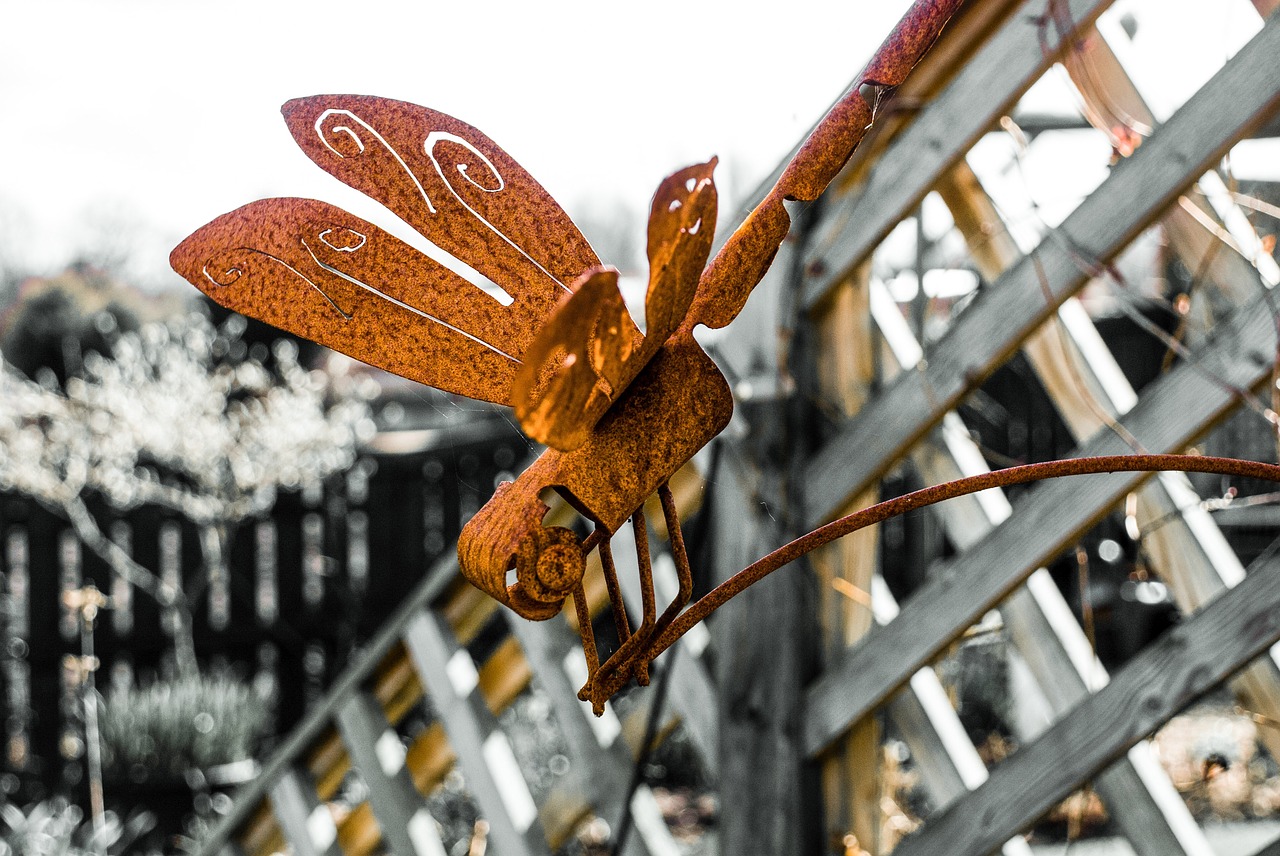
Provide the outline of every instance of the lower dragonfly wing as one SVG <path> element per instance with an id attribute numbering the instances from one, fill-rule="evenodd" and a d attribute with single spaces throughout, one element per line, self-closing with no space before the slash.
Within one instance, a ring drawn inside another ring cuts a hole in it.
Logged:
<path id="1" fill-rule="evenodd" d="M 618 271 L 598 266 L 587 271 L 574 285 L 573 293 L 565 297 L 540 330 L 524 356 L 524 363 L 515 378 L 511 401 L 524 430 L 531 438 L 564 452 L 584 444 L 599 419 L 644 364 L 632 358 L 642 342 L 618 289 Z"/>
<path id="2" fill-rule="evenodd" d="M 488 294 L 379 228 L 332 205 L 314 200 L 282 198 L 257 201 L 217 218 L 188 237 L 170 254 L 172 267 L 215 302 L 388 371 L 452 393 L 508 405 L 521 353 L 541 320 L 505 307 Z"/>

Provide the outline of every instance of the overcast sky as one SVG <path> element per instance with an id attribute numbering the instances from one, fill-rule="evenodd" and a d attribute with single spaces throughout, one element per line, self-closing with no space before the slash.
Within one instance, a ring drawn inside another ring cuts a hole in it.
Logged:
<path id="1" fill-rule="evenodd" d="M 642 212 L 660 177 L 681 166 L 717 153 L 724 162 L 716 177 L 725 192 L 744 191 L 764 176 L 840 92 L 907 6 L 907 0 L 789 0 L 767 14 L 741 2 L 557 3 L 311 2 L 128 0 L 0 0 L 0 258 L 51 267 L 110 229 L 124 229 L 135 246 L 135 267 L 152 275 L 165 269 L 167 249 L 199 225 L 251 199 L 278 195 L 317 196 L 385 224 L 389 215 L 316 168 L 294 145 L 279 116 L 279 105 L 290 98 L 326 92 L 377 94 L 431 106 L 473 124 L 509 151 L 573 214 L 617 204 Z M 1207 62 L 1188 61 L 1187 46 L 1170 43 L 1167 63 L 1153 78 L 1207 78 L 1253 13 L 1246 0 L 1123 0 L 1116 6 L 1160 11 L 1141 37 L 1153 44 L 1170 40 L 1159 28 L 1198 18 L 1181 31 L 1206 39 Z"/>
<path id="2" fill-rule="evenodd" d="M 431 106 L 477 126 L 512 154 L 572 212 L 590 198 L 643 208 L 663 174 L 716 153 L 728 162 L 720 183 L 752 182 L 776 162 L 835 97 L 907 6 L 905 0 L 791 1 L 774 13 L 744 13 L 747 4 L 732 2 L 656 2 L 622 5 L 605 3 L 239 2 L 196 3 L 164 0 L 0 0 L 0 103 L 5 108 L 0 145 L 0 225 L 21 235 L 22 252 L 49 264 L 113 219 L 147 228 L 146 252 L 155 254 L 215 216 L 254 198 L 277 195 L 317 196 L 355 210 L 364 203 L 298 152 L 279 115 L 279 105 L 293 97 L 328 92 L 375 94 Z"/>

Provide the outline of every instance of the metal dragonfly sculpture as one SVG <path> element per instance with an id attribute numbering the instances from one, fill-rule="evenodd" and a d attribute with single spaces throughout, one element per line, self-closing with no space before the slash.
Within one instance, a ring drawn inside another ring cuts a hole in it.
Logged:
<path id="1" fill-rule="evenodd" d="M 917 0 L 849 90 L 812 132 L 768 194 L 707 265 L 716 225 L 715 159 L 680 170 L 663 180 L 654 196 L 647 229 L 649 274 L 643 334 L 633 321 L 618 290 L 618 273 L 601 262 L 569 217 L 529 174 L 482 132 L 450 116 L 408 103 L 369 96 L 329 95 L 292 100 L 282 107 L 286 124 L 303 151 L 325 171 L 386 206 L 434 244 L 498 286 L 486 291 L 371 223 L 325 202 L 294 197 L 258 200 L 214 220 L 184 240 L 170 255 L 173 268 L 218 303 L 407 378 L 464 396 L 511 406 L 529 437 L 549 447 L 514 482 L 504 483 L 462 530 L 458 548 L 461 570 L 471 582 L 527 619 L 550 619 L 573 595 L 589 674 L 580 696 L 601 712 L 606 700 L 632 678 L 646 684 L 650 662 L 683 632 L 753 581 L 820 544 L 905 509 L 902 498 L 835 522 L 762 559 L 690 607 L 691 573 L 668 480 L 727 425 L 734 406 L 729 386 L 692 334 L 696 326 L 724 327 L 739 313 L 791 227 L 783 200 L 814 201 L 850 157 L 874 118 L 861 87 L 897 87 L 933 42 L 962 0 Z M 678 595 L 659 613 L 655 602 L 643 505 L 655 492 L 661 501 L 679 581 Z M 586 557 L 598 550 L 622 645 L 600 664 L 583 588 Z M 643 602 L 639 626 L 629 627 L 608 539 L 630 519 L 635 532 Z M 596 527 L 585 539 L 566 527 L 544 525 L 547 491 L 555 491 Z M 924 491 L 918 505 L 993 485 L 976 480 Z M 1181 464 L 1128 457 L 1114 468 L 1181 468 Z"/>

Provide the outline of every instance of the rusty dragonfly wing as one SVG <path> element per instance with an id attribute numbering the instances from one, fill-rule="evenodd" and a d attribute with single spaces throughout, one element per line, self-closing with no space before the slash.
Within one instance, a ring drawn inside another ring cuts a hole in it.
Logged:
<path id="1" fill-rule="evenodd" d="M 511 403 L 514 376 L 533 337 L 582 273 L 600 263 L 587 241 L 551 197 L 525 170 L 484 134 L 459 120 L 417 105 L 375 97 L 338 95 L 296 99 L 283 106 L 286 123 L 302 150 L 329 173 L 380 202 L 440 248 L 499 287 L 486 291 L 377 227 L 327 203 L 298 199 L 263 199 L 220 217 L 185 240 L 170 257 L 176 270 L 219 303 L 398 374 L 452 392 L 499 403 Z"/>
<path id="2" fill-rule="evenodd" d="M 598 267 L 587 271 L 536 335 L 516 376 L 513 405 L 527 435 L 565 452 L 585 444 L 597 422 L 682 323 L 693 299 L 710 250 L 716 220 L 717 198 L 712 175 L 717 160 L 679 170 L 662 181 L 653 199 L 648 228 L 647 252 L 650 269 L 645 301 L 646 334 L 635 333 L 618 285 L 617 271 Z"/>
<path id="3" fill-rule="evenodd" d="M 507 330 L 516 330 L 529 320 L 410 246 L 372 224 L 330 204 L 310 199 L 279 198 L 256 201 L 222 216 L 193 233 L 170 254 L 171 267 L 220 305 L 418 382 L 477 399 L 507 404 L 519 359 Z"/>

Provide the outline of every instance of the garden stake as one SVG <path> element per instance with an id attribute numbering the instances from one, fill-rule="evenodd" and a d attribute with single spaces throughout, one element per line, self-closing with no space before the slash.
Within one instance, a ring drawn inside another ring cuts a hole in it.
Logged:
<path id="1" fill-rule="evenodd" d="M 511 157 L 480 131 L 445 114 L 403 102 L 369 96 L 329 95 L 292 100 L 282 107 L 286 124 L 303 151 L 330 174 L 379 201 L 477 275 L 465 279 L 375 226 L 325 202 L 293 198 L 259 200 L 216 219 L 184 240 L 171 254 L 172 267 L 218 303 L 394 373 L 459 395 L 512 406 L 526 434 L 549 448 L 513 482 L 503 483 L 460 533 L 460 569 L 471 582 L 527 619 L 549 619 L 572 594 L 589 673 L 580 694 L 600 714 L 609 698 L 632 678 L 645 685 L 653 658 L 743 588 L 823 543 L 903 511 L 985 488 L 1090 471 L 1180 469 L 1280 479 L 1278 467 L 1212 458 L 1143 455 L 1031 465 L 961 480 L 891 500 L 822 527 L 763 558 L 682 612 L 692 593 L 692 577 L 668 480 L 727 425 L 734 406 L 727 382 L 693 337 L 695 326 L 724 327 L 737 316 L 791 228 L 784 200 L 815 201 L 851 156 L 874 117 L 862 87 L 881 95 L 899 85 L 937 37 L 962 0 L 917 0 L 842 98 L 815 128 L 770 191 L 708 264 L 718 212 L 713 160 L 678 171 L 661 182 L 653 200 L 647 234 L 650 271 L 643 335 L 630 318 L 612 268 L 605 268 L 564 211 Z M 680 592 L 658 615 L 642 503 L 655 492 L 660 497 L 677 571 Z M 582 582 L 587 556 L 598 548 L 621 647 L 600 664 Z M 629 518 L 633 524 L 642 594 L 642 621 L 630 628 L 608 541 Z M 554 490 L 596 527 L 585 540 L 566 527 L 544 525 L 546 491 Z"/>

